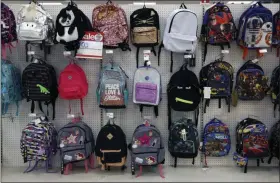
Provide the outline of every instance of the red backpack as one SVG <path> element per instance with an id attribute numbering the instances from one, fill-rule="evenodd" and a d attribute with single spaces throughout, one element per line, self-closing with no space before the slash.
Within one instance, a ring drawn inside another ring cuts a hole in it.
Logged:
<path id="1" fill-rule="evenodd" d="M 86 76 L 82 68 L 77 65 L 78 64 L 70 63 L 61 73 L 59 79 L 59 86 L 58 88 L 60 97 L 64 99 L 71 100 L 76 99 L 80 99 L 81 104 L 81 108 L 82 114 L 84 114 L 83 107 L 83 98 L 87 95 L 88 91 L 88 85 L 87 81 Z M 71 111 L 71 109 L 69 105 L 69 114 Z"/>

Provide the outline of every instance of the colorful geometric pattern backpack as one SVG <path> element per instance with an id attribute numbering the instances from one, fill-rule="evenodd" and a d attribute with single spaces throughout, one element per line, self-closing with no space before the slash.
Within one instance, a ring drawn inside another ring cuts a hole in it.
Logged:
<path id="1" fill-rule="evenodd" d="M 279 86 L 280 88 L 280 66 L 277 66 L 273 71 L 272 73 L 270 85 L 271 96 L 272 102 L 274 105 L 274 115 L 275 117 L 275 112 L 278 104 L 279 105 L 280 103 L 280 95 L 279 95 L 280 90 Z M 279 110 L 280 112 L 280 108 L 279 106 Z"/>
<path id="2" fill-rule="evenodd" d="M 47 117 L 43 116 L 42 116 L 35 119 L 28 123 L 28 125 L 22 130 L 22 134 L 20 142 L 21 152 L 22 155 L 25 163 L 29 162 L 29 165 L 25 172 L 30 172 L 36 169 L 38 164 L 40 161 L 44 161 L 45 163 L 46 172 L 49 172 L 49 168 L 51 168 L 52 162 L 52 156 L 56 155 L 57 147 L 57 132 L 52 122 L 48 121 Z M 35 164 L 31 167 L 32 161 L 35 161 Z"/>
<path id="3" fill-rule="evenodd" d="M 269 145 L 270 153 L 270 157 L 268 161 L 269 165 L 270 164 L 273 157 L 276 157 L 279 161 L 280 155 L 280 121 L 279 121 L 273 125 L 270 131 Z"/>
<path id="4" fill-rule="evenodd" d="M 253 49 L 257 51 L 257 56 L 260 57 L 264 55 L 258 51 L 262 48 L 266 48 L 271 47 L 272 41 L 272 30 L 273 24 L 272 26 L 273 19 L 272 12 L 267 8 L 263 6 L 261 2 L 256 2 L 247 9 L 241 16 L 239 20 L 239 32 L 237 40 L 237 44 L 243 49 L 243 60 L 245 60 L 249 49 Z"/>
<path id="5" fill-rule="evenodd" d="M 160 175 L 163 176 L 161 170 L 161 164 L 164 164 L 165 158 L 165 150 L 163 140 L 161 136 L 160 132 L 155 126 L 150 124 L 150 122 L 146 120 L 143 124 L 139 125 L 135 130 L 133 134 L 131 144 L 129 144 L 129 149 L 131 152 L 131 167 L 132 175 L 136 174 L 135 173 L 135 167 L 136 165 L 140 166 L 140 171 L 138 175 L 139 176 L 141 175 L 142 171 L 142 166 L 152 166 L 159 165 Z"/>
<path id="6" fill-rule="evenodd" d="M 120 66 L 115 63 L 109 63 L 102 68 L 99 78 L 99 81 L 98 86 L 96 90 L 97 100 L 99 107 L 104 108 L 125 108 L 127 104 L 128 100 L 128 93 L 127 84 L 126 80 L 128 77 L 124 71 Z"/>
<path id="7" fill-rule="evenodd" d="M 200 83 L 202 88 L 205 87 L 211 87 L 211 96 L 210 94 L 211 99 L 215 99 L 219 99 L 219 108 L 221 108 L 221 99 L 225 99 L 226 103 L 228 106 L 228 112 L 230 112 L 230 107 L 231 97 L 233 86 L 234 69 L 233 69 L 232 65 L 227 62 L 218 60 L 216 61 L 211 63 L 203 67 L 200 72 Z M 206 107 L 209 106 L 210 100 L 210 99 L 206 99 L 204 110 L 205 113 L 206 111 Z"/>
<path id="8" fill-rule="evenodd" d="M 202 36 L 202 40 L 205 42 L 204 55 L 204 62 L 206 57 L 207 51 L 207 46 L 208 44 L 218 46 L 220 46 L 222 50 L 224 50 L 224 46 L 228 46 L 228 48 L 230 48 L 230 44 L 236 37 L 236 28 L 233 17 L 230 10 L 228 6 L 227 6 L 222 3 L 219 2 L 207 9 L 204 15 L 203 19 L 203 23 L 201 32 Z"/>
<path id="9" fill-rule="evenodd" d="M 203 135 L 203 141 L 202 152 L 204 153 L 205 157 L 205 163 L 206 167 L 207 165 L 206 157 L 208 156 L 219 157 L 228 155 L 229 152 L 231 147 L 231 140 L 228 126 L 224 123 L 218 119 L 214 118 L 209 122 L 205 125 Z"/>
<path id="10" fill-rule="evenodd" d="M 273 20 L 273 31 L 272 44 L 275 48 L 276 46 L 277 52 L 277 57 L 279 57 L 280 53 L 280 11 L 278 11 L 275 15 L 274 13 Z"/>

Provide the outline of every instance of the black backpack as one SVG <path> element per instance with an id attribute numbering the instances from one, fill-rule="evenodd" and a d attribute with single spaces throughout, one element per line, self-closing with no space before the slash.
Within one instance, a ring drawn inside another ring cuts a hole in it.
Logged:
<path id="1" fill-rule="evenodd" d="M 133 12 L 130 17 L 131 33 L 131 40 L 133 45 L 137 47 L 136 58 L 137 63 L 137 67 L 138 69 L 139 61 L 139 51 L 141 47 L 151 47 L 151 50 L 154 54 L 156 57 L 156 53 L 154 47 L 155 46 L 159 45 L 160 33 L 159 17 L 157 11 L 151 8 L 146 8 L 144 5 L 144 7 Z"/>
<path id="2" fill-rule="evenodd" d="M 174 158 L 174 167 L 178 166 L 177 165 L 177 158 L 193 158 L 193 160 L 192 164 L 194 164 L 194 159 L 197 155 L 198 153 L 199 143 L 199 139 L 197 127 L 196 128 L 197 124 L 194 124 L 191 119 L 182 118 L 182 119 L 172 122 L 169 133 L 168 149 L 170 153 Z"/>
<path id="3" fill-rule="evenodd" d="M 274 13 L 273 20 L 273 29 L 272 42 L 272 46 L 276 48 L 277 50 L 276 49 L 277 55 L 278 58 L 280 54 L 280 11 L 278 11 L 275 15 Z"/>
<path id="4" fill-rule="evenodd" d="M 176 111 L 195 111 L 195 121 L 199 120 L 198 119 L 198 115 L 199 111 L 198 106 L 200 102 L 201 98 L 201 93 L 197 76 L 192 71 L 188 70 L 186 65 L 183 65 L 180 69 L 180 70 L 173 74 L 168 84 L 167 88 L 168 102 L 168 107 L 169 127 L 170 129 L 171 121 L 171 109 L 175 110 Z"/>
<path id="5" fill-rule="evenodd" d="M 270 85 L 271 93 L 272 102 L 274 105 L 274 117 L 275 115 L 275 111 L 277 107 L 280 103 L 279 89 L 280 89 L 279 83 L 280 79 L 280 66 L 277 66 L 273 71 L 272 73 Z M 279 110 L 280 112 L 280 108 L 279 106 Z"/>
<path id="6" fill-rule="evenodd" d="M 273 157 L 279 158 L 278 159 L 279 161 L 280 155 L 280 121 L 277 122 L 277 123 L 272 126 L 271 131 L 269 142 L 270 153 L 270 157 L 268 161 L 269 165 L 270 164 Z"/>
<path id="7" fill-rule="evenodd" d="M 126 136 L 122 130 L 118 125 L 114 124 L 110 124 L 110 120 L 104 127 L 102 127 L 97 137 L 95 149 L 95 152 L 97 157 L 98 163 L 102 165 L 102 170 L 106 169 L 110 171 L 110 166 L 115 166 L 122 167 L 122 171 L 123 170 L 125 169 L 125 165 L 127 154 L 127 149 Z"/>
<path id="8" fill-rule="evenodd" d="M 24 70 L 22 76 L 22 78 L 23 96 L 27 99 L 27 103 L 28 101 L 32 101 L 31 108 L 31 113 L 33 113 L 35 108 L 35 101 L 38 101 L 39 108 L 43 113 L 42 105 L 42 101 L 46 105 L 52 104 L 53 108 L 53 120 L 55 117 L 55 101 L 58 95 L 57 82 L 56 73 L 54 67 L 44 62 L 43 60 L 37 59 L 39 63 L 32 63 L 27 66 Z"/>
<path id="9" fill-rule="evenodd" d="M 221 108 L 221 100 L 223 97 L 226 101 L 227 106 L 228 104 L 228 112 L 230 112 L 230 106 L 231 96 L 233 85 L 234 70 L 232 66 L 232 65 L 227 62 L 223 61 L 215 61 L 203 67 L 200 72 L 200 83 L 202 88 L 205 87 L 211 87 L 211 99 L 219 99 L 219 108 Z M 206 111 L 206 106 L 209 106 L 210 103 L 210 99 L 206 99 L 204 110 L 204 114 Z"/>

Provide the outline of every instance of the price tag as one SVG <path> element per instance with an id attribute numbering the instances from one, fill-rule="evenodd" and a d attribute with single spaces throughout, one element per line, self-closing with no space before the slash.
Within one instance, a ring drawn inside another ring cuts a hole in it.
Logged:
<path id="1" fill-rule="evenodd" d="M 150 50 L 143 50 L 144 57 L 144 61 L 149 61 L 149 56 L 151 52 Z"/>
<path id="2" fill-rule="evenodd" d="M 143 50 L 143 53 L 146 54 L 150 54 L 151 52 L 151 50 Z"/>
<path id="3" fill-rule="evenodd" d="M 29 113 L 28 116 L 31 117 L 36 117 L 36 113 Z"/>
<path id="4" fill-rule="evenodd" d="M 67 119 L 71 119 L 75 117 L 75 115 L 73 114 L 67 114 Z"/>
<path id="5" fill-rule="evenodd" d="M 259 52 L 262 53 L 267 53 L 267 49 L 260 49 Z"/>
<path id="6" fill-rule="evenodd" d="M 153 119 L 152 118 L 152 116 L 145 116 L 142 118 L 149 120 Z"/>
<path id="7" fill-rule="evenodd" d="M 257 58 L 255 59 L 252 60 L 253 63 L 257 63 L 259 61 Z"/>
<path id="8" fill-rule="evenodd" d="M 106 52 L 105 50 L 106 54 L 113 54 L 113 50 L 106 50 Z"/>
<path id="9" fill-rule="evenodd" d="M 114 118 L 114 113 L 106 113 L 107 117 L 111 118 L 110 119 Z"/>
<path id="10" fill-rule="evenodd" d="M 71 51 L 64 51 L 63 54 L 65 56 L 70 56 L 71 55 Z"/>
<path id="11" fill-rule="evenodd" d="M 224 54 L 229 54 L 229 50 L 221 50 L 221 53 Z"/>
<path id="12" fill-rule="evenodd" d="M 192 58 L 192 55 L 190 54 L 184 54 L 184 58 L 188 59 L 186 58 Z"/>
<path id="13" fill-rule="evenodd" d="M 35 51 L 28 51 L 27 54 L 30 55 L 35 55 Z"/>
<path id="14" fill-rule="evenodd" d="M 211 87 L 204 87 L 204 98 L 206 99 L 210 99 L 211 89 Z"/>

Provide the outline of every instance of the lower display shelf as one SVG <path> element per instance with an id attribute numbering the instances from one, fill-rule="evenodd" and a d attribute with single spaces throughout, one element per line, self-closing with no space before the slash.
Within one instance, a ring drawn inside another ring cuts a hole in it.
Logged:
<path id="1" fill-rule="evenodd" d="M 88 173 L 84 173 L 84 170 L 80 167 L 74 167 L 74 170 L 68 175 L 62 175 L 59 173 L 46 173 L 42 170 L 38 170 L 30 173 L 23 173 L 25 167 L 19 168 L 2 168 L 2 182 L 279 182 L 279 167 L 250 167 L 248 173 L 244 174 L 241 168 L 235 167 L 211 167 L 205 170 L 200 167 L 182 166 L 175 168 L 168 166 L 164 166 L 164 174 L 165 178 L 161 178 L 156 168 L 144 167 L 143 170 L 142 176 L 138 177 L 132 176 L 129 169 L 127 169 L 123 172 L 118 168 L 109 170 L 111 171 L 102 171 L 98 168 L 94 169 L 90 169 Z"/>

